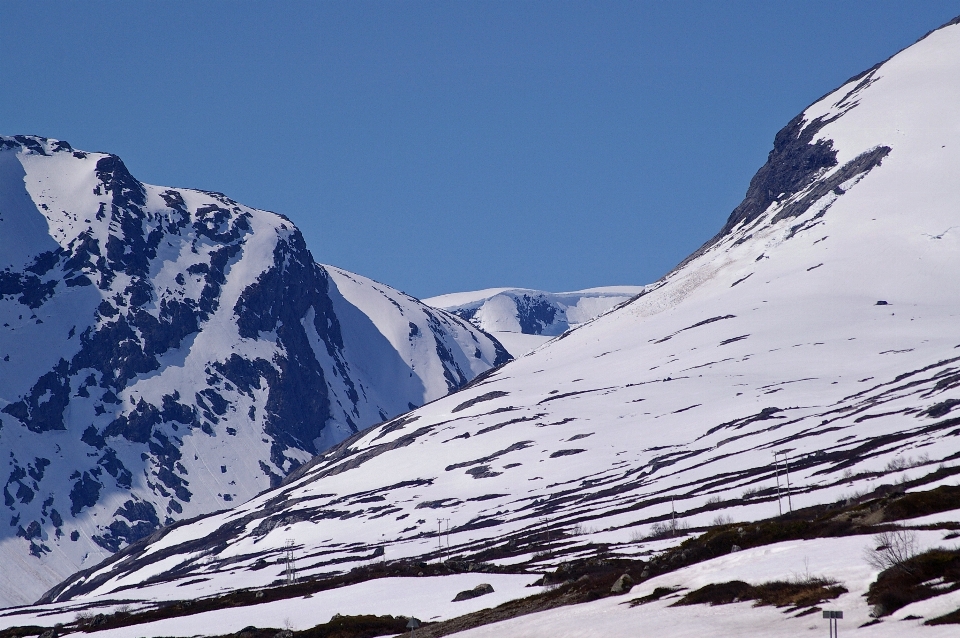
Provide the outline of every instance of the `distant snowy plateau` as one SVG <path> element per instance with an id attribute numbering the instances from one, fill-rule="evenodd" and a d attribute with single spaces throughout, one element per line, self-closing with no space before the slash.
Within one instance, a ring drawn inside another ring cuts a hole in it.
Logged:
<path id="1" fill-rule="evenodd" d="M 0 446 L 7 467 L 2 499 L 7 515 L 0 526 L 0 603 L 28 603 L 71 573 L 176 520 L 225 508 L 278 484 L 295 467 L 356 432 L 442 396 L 510 358 L 501 345 L 469 323 L 364 277 L 315 262 L 296 227 L 282 216 L 245 207 L 220 194 L 145 185 L 134 179 L 117 156 L 75 150 L 65 142 L 30 136 L 0 137 Z"/>
<path id="2" fill-rule="evenodd" d="M 422 300 L 425 304 L 442 309 L 469 321 L 479 328 L 496 337 L 513 356 L 520 356 L 535 349 L 552 338 L 593 319 L 643 292 L 645 286 L 614 286 L 562 293 L 516 288 L 496 288 L 472 292 L 448 294 Z"/>
<path id="3" fill-rule="evenodd" d="M 773 517 L 783 510 L 833 502 L 943 470 L 943 482 L 955 484 L 960 441 L 960 326 L 960 25 L 953 22 L 817 101 L 778 132 L 770 156 L 719 233 L 667 275 L 624 304 L 583 323 L 446 397 L 353 436 L 291 473 L 282 485 L 223 512 L 168 527 L 62 582 L 32 614 L 116 600 L 135 605 L 283 583 L 288 540 L 302 579 L 344 572 L 354 567 L 404 558 L 435 562 L 443 554 L 526 570 L 526 576 L 460 574 L 439 578 L 370 581 L 283 608 L 260 605 L 214 618 L 103 635 L 165 635 L 237 631 L 256 613 L 264 626 L 311 626 L 338 612 L 412 614 L 435 619 L 460 613 L 448 602 L 458 586 L 489 582 L 506 597 L 525 595 L 534 573 L 603 549 L 610 556 L 652 556 L 679 540 L 650 540 L 651 527 L 677 517 L 681 528 L 704 531 L 719 514 L 741 522 Z M 215 444 L 233 440 L 223 420 L 204 436 L 205 416 L 241 418 L 269 386 L 229 372 L 227 349 L 249 338 L 275 358 L 282 335 L 269 305 L 238 285 L 206 321 L 228 313 L 222 335 L 189 365 L 208 329 L 197 333 L 187 359 L 181 347 L 161 372 L 85 363 L 78 339 L 97 330 L 72 324 L 107 299 L 95 327 L 119 310 L 112 292 L 131 286 L 118 276 L 109 296 L 97 285 L 79 287 L 70 309 L 39 325 L 25 309 L 17 330 L 47 330 L 70 356 L 31 349 L 16 375 L 3 376 L 9 405 L 1 433 L 25 474 L 7 487 L 17 508 L 16 490 L 64 463 L 105 484 L 114 457 L 143 481 L 141 502 L 155 503 L 137 455 L 156 448 L 146 467 L 160 467 L 166 440 L 180 453 L 191 489 L 223 493 L 233 476 L 195 467 L 196 446 L 213 459 Z M 629 635 L 640 629 L 661 635 L 801 635 L 820 621 L 749 606 L 667 608 L 659 603 L 633 609 L 609 597 L 586 605 L 551 610 L 474 630 L 470 635 L 581 636 Z M 877 574 L 861 558 L 868 536 L 788 543 L 737 553 L 646 580 L 634 589 L 644 595 L 658 585 L 696 586 L 725 579 L 786 579 L 805 570 L 841 581 L 849 591 L 836 601 L 851 624 L 869 621 L 863 590 Z M 46 459 L 56 438 L 32 435 L 61 421 L 32 419 L 62 397 L 66 377 L 71 398 L 86 391 L 92 398 L 71 408 L 70 423 L 94 422 L 83 444 L 67 429 L 59 458 L 40 468 L 28 446 L 42 440 Z M 166 410 L 152 383 L 175 374 L 162 393 L 200 381 L 230 404 L 221 414 L 203 392 L 181 390 L 170 406 L 188 401 L 186 423 L 170 419 L 141 431 L 140 397 Z M 6 167 L 26 166 L 41 209 L 46 181 L 29 166 L 82 161 L 51 149 L 49 154 L 5 153 Z M 508 305 L 519 295 L 498 291 L 434 303 L 484 324 L 490 299 Z M 186 238 L 178 257 L 149 262 L 153 280 L 169 287 L 195 256 Z M 88 511 L 108 518 L 122 503 L 79 509 L 76 521 L 60 502 L 62 529 L 102 535 Z M 926 627 L 899 621 L 866 626 L 857 635 L 951 635 L 952 626 Z M 236 431 L 261 456 L 280 443 L 269 442 L 264 404 L 256 403 L 255 421 Z M 279 241 L 271 237 L 247 280 L 294 261 L 277 254 Z M 326 337 L 317 303 L 293 314 L 314 344 Z M 183 192 L 186 212 L 213 204 L 234 210 L 214 196 Z M 147 205 L 173 213 L 181 205 L 147 188 Z M 497 362 L 495 345 L 477 336 L 482 346 L 476 370 Z M 67 552 L 48 522 L 33 541 Z M 86 198 L 99 182 L 78 171 L 76 190 Z M 425 582 L 458 579 L 433 600 Z M 960 593 L 933 599 L 947 611 L 960 607 Z M 283 220 L 260 213 L 247 221 L 273 224 L 282 235 Z M 784 457 L 789 461 L 790 500 L 777 498 L 785 484 Z M 153 309 L 163 297 L 155 288 L 140 305 Z M 924 532 L 923 545 L 940 543 L 940 533 Z M 52 246 L 58 269 L 70 269 Z M 236 316 L 249 307 L 252 326 Z M 4 254 L 30 243 L 19 238 Z M 21 518 L 51 517 L 50 509 Z M 113 186 L 114 199 L 131 190 Z M 108 391 L 121 403 L 105 404 Z M 242 259 L 231 269 L 248 272 Z"/>

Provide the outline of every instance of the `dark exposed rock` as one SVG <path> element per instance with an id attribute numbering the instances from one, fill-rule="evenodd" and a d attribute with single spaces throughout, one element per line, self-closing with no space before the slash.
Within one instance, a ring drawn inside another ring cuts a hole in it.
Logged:
<path id="1" fill-rule="evenodd" d="M 488 594 L 493 593 L 495 589 L 489 584 L 483 583 L 470 590 L 460 591 L 453 600 L 453 602 L 457 602 L 471 599 Z"/>
<path id="2" fill-rule="evenodd" d="M 114 155 L 110 155 L 98 161 L 96 165 L 96 173 L 106 190 L 112 194 L 113 205 L 119 208 L 126 208 L 131 206 L 143 206 L 145 202 L 145 191 L 142 184 L 131 175 L 120 158 Z"/>
<path id="3" fill-rule="evenodd" d="M 253 374 L 262 372 L 270 389 L 267 402 L 266 430 L 283 445 L 303 447 L 314 452 L 313 442 L 329 415 L 329 405 L 323 371 L 313 353 L 308 337 L 300 320 L 312 308 L 314 315 L 313 327 L 332 357 L 344 349 L 339 322 L 327 293 L 329 284 L 326 274 L 315 264 L 297 231 L 291 237 L 289 243 L 279 243 L 274 254 L 274 267 L 263 273 L 257 281 L 243 292 L 234 309 L 241 337 L 256 338 L 263 332 L 275 331 L 288 356 L 275 358 L 273 367 L 244 365 L 234 360 L 235 377 L 224 374 L 240 388 L 259 387 L 259 378 Z M 349 397 L 355 402 L 359 399 L 349 375 L 341 365 L 342 377 L 347 385 Z"/>
<path id="4" fill-rule="evenodd" d="M 559 457 L 573 455 L 581 453 L 587 450 L 582 449 L 562 449 L 557 451 L 550 454 L 550 458 L 557 458 Z"/>
<path id="5" fill-rule="evenodd" d="M 151 534 L 159 528 L 160 522 L 153 505 L 149 502 L 141 501 L 127 500 L 122 507 L 115 511 L 113 516 L 122 516 L 126 521 L 117 519 L 110 523 L 103 534 L 93 536 L 92 540 L 108 551 L 116 552 L 124 543 L 132 543 Z"/>
<path id="6" fill-rule="evenodd" d="M 18 419 L 30 430 L 38 433 L 53 430 L 64 430 L 63 411 L 68 403 L 70 393 L 69 380 L 66 376 L 66 362 L 61 359 L 56 368 L 40 377 L 27 396 L 18 401 L 5 406 L 2 411 Z"/>
<path id="7" fill-rule="evenodd" d="M 483 465 L 466 470 L 466 474 L 472 475 L 474 479 L 487 478 L 498 476 L 502 474 L 502 472 L 492 472 L 489 465 Z"/>
<path id="8" fill-rule="evenodd" d="M 97 503 L 99 497 L 102 484 L 97 481 L 87 472 L 83 472 L 81 476 L 75 482 L 69 494 L 71 502 L 71 514 L 75 516 L 85 507 L 91 507 Z"/>
<path id="9" fill-rule="evenodd" d="M 542 296 L 531 296 L 524 293 L 517 301 L 517 318 L 521 328 L 521 332 L 525 334 L 542 334 L 544 329 L 554 323 L 558 309 Z"/>
<path id="10" fill-rule="evenodd" d="M 955 406 L 960 405 L 960 400 L 956 399 L 948 399 L 933 405 L 919 414 L 933 418 L 938 418 L 943 416 L 950 412 Z"/>
<path id="11" fill-rule="evenodd" d="M 614 594 L 628 593 L 633 586 L 634 582 L 630 575 L 625 573 L 618 578 L 611 587 L 610 592 Z"/>
<path id="12" fill-rule="evenodd" d="M 892 149 L 882 146 L 865 152 L 836 171 L 826 180 L 817 181 L 824 173 L 837 166 L 837 153 L 831 140 L 815 139 L 818 133 L 828 124 L 856 105 L 855 95 L 873 81 L 877 66 L 852 80 L 861 82 L 836 104 L 842 110 L 830 118 L 816 118 L 807 122 L 802 112 L 775 135 L 774 145 L 765 163 L 752 178 L 744 199 L 731 213 L 721 231 L 674 268 L 674 272 L 705 252 L 725 236 L 756 221 L 775 202 L 785 202 L 810 187 L 809 193 L 783 207 L 770 222 L 775 222 L 804 214 L 815 202 L 831 194 L 839 196 L 844 193 L 840 185 L 877 167 Z M 804 227 L 799 226 L 792 229 L 791 236 Z M 830 203 L 816 215 L 822 217 Z"/>
<path id="13" fill-rule="evenodd" d="M 443 366 L 443 372 L 447 385 L 448 391 L 452 392 L 467 384 L 468 380 L 458 364 L 455 357 L 445 343 L 445 328 L 433 312 L 427 311 L 426 314 L 429 327 L 434 336 L 436 347 L 436 353 Z"/>
<path id="14" fill-rule="evenodd" d="M 508 393 L 503 391 L 492 391 L 459 404 L 452 409 L 451 413 L 459 412 L 479 403 L 509 395 Z"/>
<path id="15" fill-rule="evenodd" d="M 128 415 L 122 415 L 109 424 L 103 433 L 103 437 L 120 436 L 132 442 L 145 443 L 150 439 L 154 426 L 158 425 L 161 421 L 160 411 L 154 406 L 141 399 L 134 410 Z"/>
<path id="16" fill-rule="evenodd" d="M 837 165 L 836 153 L 830 140 L 812 140 L 820 130 L 836 118 L 814 120 L 808 123 L 800 113 L 777 133 L 766 163 L 752 178 L 744 199 L 731 214 L 718 235 L 726 235 L 737 225 L 755 220 L 775 201 L 791 196 L 807 187 L 823 170 Z"/>
<path id="17" fill-rule="evenodd" d="M 526 440 L 515 443 L 508 447 L 481 458 L 470 461 L 452 464 L 445 467 L 445 471 L 451 471 L 455 469 L 488 463 L 510 452 L 524 449 L 532 445 L 533 441 Z"/>

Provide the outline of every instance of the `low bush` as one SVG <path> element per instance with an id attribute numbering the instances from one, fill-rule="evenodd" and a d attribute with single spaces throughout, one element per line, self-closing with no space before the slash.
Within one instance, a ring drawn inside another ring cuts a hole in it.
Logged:
<path id="1" fill-rule="evenodd" d="M 882 571 L 867 591 L 867 601 L 873 608 L 873 616 L 878 617 L 886 616 L 911 603 L 930 598 L 960 588 L 960 550 L 932 549 Z"/>
<path id="2" fill-rule="evenodd" d="M 894 568 L 908 569 L 907 562 L 918 554 L 916 533 L 902 528 L 883 532 L 873 537 L 875 547 L 866 551 L 865 558 L 871 566 L 881 571 Z"/>
<path id="3" fill-rule="evenodd" d="M 720 605 L 733 603 L 748 599 L 753 587 L 744 581 L 728 581 L 721 583 L 712 583 L 700 588 L 685 595 L 671 606 L 683 606 L 699 604 Z"/>
<path id="4" fill-rule="evenodd" d="M 809 578 L 796 581 L 774 581 L 757 585 L 750 585 L 742 581 L 731 581 L 707 585 L 682 597 L 674 606 L 701 604 L 720 605 L 753 600 L 756 606 L 792 607 L 796 608 L 811 607 L 825 601 L 834 599 L 849 591 L 838 583 L 821 578 Z"/>
<path id="5" fill-rule="evenodd" d="M 668 595 L 673 594 L 681 590 L 680 588 L 662 587 L 656 587 L 652 593 L 629 601 L 630 606 L 633 607 L 658 600 Z"/>
<path id="6" fill-rule="evenodd" d="M 328 622 L 300 632 L 293 632 L 296 638 L 373 638 L 379 636 L 401 634 L 407 631 L 406 626 L 409 619 L 402 617 L 365 615 L 355 616 L 338 616 L 334 617 Z"/>
<path id="7" fill-rule="evenodd" d="M 943 485 L 932 490 L 924 491 L 910 492 L 888 504 L 884 508 L 883 518 L 887 521 L 918 517 L 950 510 L 960 509 L 960 486 Z"/>

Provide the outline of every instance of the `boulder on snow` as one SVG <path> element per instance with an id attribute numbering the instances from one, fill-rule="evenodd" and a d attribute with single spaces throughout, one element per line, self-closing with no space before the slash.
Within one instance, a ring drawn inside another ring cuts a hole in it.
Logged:
<path id="1" fill-rule="evenodd" d="M 614 583 L 610 590 L 612 594 L 620 594 L 629 592 L 635 582 L 633 580 L 628 573 L 624 573 Z"/>
<path id="2" fill-rule="evenodd" d="M 470 590 L 460 591 L 452 601 L 455 602 L 471 599 L 494 592 L 494 588 L 489 584 L 483 583 Z"/>

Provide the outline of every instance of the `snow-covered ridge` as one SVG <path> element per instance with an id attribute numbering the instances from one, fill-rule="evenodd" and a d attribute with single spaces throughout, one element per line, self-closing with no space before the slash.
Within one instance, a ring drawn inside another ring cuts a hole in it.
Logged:
<path id="1" fill-rule="evenodd" d="M 443 309 L 464 319 L 481 329 L 497 337 L 514 356 L 520 356 L 560 334 L 593 319 L 643 292 L 645 286 L 611 286 L 564 293 L 553 293 L 537 290 L 518 288 L 498 288 L 443 295 L 423 300 L 428 305 Z"/>
<path id="2" fill-rule="evenodd" d="M 294 539 L 302 576 L 316 576 L 377 560 L 407 557 L 438 558 L 438 521 L 449 520 L 449 554 L 532 567 L 590 553 L 589 544 L 602 543 L 613 554 L 636 554 L 652 524 L 670 519 L 673 507 L 681 524 L 706 527 L 720 512 L 740 521 L 767 518 L 786 508 L 833 502 L 956 464 L 960 452 L 960 296 L 960 190 L 960 25 L 949 25 L 818 101 L 780 132 L 771 159 L 751 184 L 747 199 L 717 238 L 634 300 L 564 335 L 457 392 L 355 436 L 298 470 L 285 484 L 226 512 L 158 532 L 157 537 L 63 583 L 48 600 L 189 597 L 282 581 L 285 542 Z M 790 499 L 777 497 L 784 484 L 785 461 L 789 461 Z"/>
<path id="3" fill-rule="evenodd" d="M 425 304 L 445 310 L 470 321 L 478 327 L 488 332 L 515 332 L 534 335 L 557 336 L 570 328 L 590 320 L 644 291 L 645 286 L 617 286 L 562 293 L 556 293 L 520 288 L 498 288 L 472 292 L 448 294 L 423 300 Z"/>
<path id="4" fill-rule="evenodd" d="M 7 464 L 2 496 L 10 518 L 0 528 L 0 603 L 28 602 L 68 574 L 173 521 L 228 507 L 280 482 L 291 469 L 356 432 L 446 394 L 509 358 L 498 342 L 466 322 L 367 278 L 315 263 L 295 225 L 280 215 L 246 207 L 220 194 L 147 185 L 135 180 L 117 156 L 75 150 L 66 142 L 31 136 L 0 137 L 0 446 Z"/>

